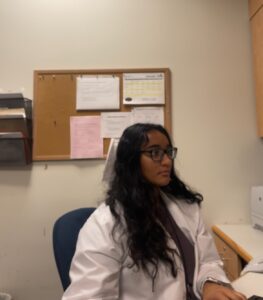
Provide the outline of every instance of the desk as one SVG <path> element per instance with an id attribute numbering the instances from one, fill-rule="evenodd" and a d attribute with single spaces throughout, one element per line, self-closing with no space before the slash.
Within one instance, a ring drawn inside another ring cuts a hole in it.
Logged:
<path id="1" fill-rule="evenodd" d="M 263 297 L 263 274 L 255 273 L 247 273 L 243 276 L 242 276 L 233 282 L 232 283 L 233 287 L 240 292 L 244 294 L 248 297 L 255 295 Z"/>
<path id="2" fill-rule="evenodd" d="M 224 267 L 227 275 L 231 281 L 237 279 L 240 275 L 240 273 L 245 264 L 249 262 L 253 257 L 259 257 L 263 255 L 263 232 L 259 230 L 253 228 L 251 224 L 228 224 L 224 225 L 214 225 L 212 228 L 214 235 L 216 245 L 220 256 L 224 263 Z"/>

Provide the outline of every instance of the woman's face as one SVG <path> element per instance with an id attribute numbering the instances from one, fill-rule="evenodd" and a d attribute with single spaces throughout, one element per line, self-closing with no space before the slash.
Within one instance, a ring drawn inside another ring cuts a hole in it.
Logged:
<path id="1" fill-rule="evenodd" d="M 160 187 L 168 185 L 171 179 L 170 177 L 172 165 L 173 161 L 168 157 L 166 153 L 165 153 L 161 161 L 156 161 L 152 160 L 151 153 L 147 152 L 142 152 L 140 160 L 141 171 L 144 178 L 149 182 L 156 186 Z M 156 149 L 160 149 L 165 150 L 171 146 L 166 136 L 157 130 L 153 130 L 148 132 L 147 136 L 149 141 L 142 147 L 141 151 L 146 151 Z"/>

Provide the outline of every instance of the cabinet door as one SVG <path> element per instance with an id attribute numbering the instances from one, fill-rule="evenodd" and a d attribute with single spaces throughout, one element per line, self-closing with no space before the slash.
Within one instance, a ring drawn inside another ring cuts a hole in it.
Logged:
<path id="1" fill-rule="evenodd" d="M 217 249 L 220 256 L 224 264 L 224 269 L 229 280 L 232 281 L 236 279 L 240 276 L 241 268 L 241 261 L 239 257 L 235 251 L 226 243 L 220 238 L 216 235 L 214 235 L 214 238 Z"/>
<path id="2" fill-rule="evenodd" d="M 249 0 L 249 17 L 252 18 L 257 12 L 261 7 L 262 5 L 263 7 L 263 0 Z"/>
<path id="3" fill-rule="evenodd" d="M 251 20 L 252 37 L 253 49 L 254 71 L 255 88 L 256 100 L 257 118 L 258 130 L 258 135 L 263 138 L 263 5 L 260 9 Z"/>

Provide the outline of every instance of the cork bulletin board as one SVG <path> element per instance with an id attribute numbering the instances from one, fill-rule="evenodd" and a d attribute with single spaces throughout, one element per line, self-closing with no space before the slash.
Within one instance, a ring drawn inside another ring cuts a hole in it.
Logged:
<path id="1" fill-rule="evenodd" d="M 124 74 L 133 73 L 163 73 L 164 77 L 164 104 L 148 105 L 151 106 L 159 106 L 163 107 L 164 113 L 164 125 L 169 132 L 171 132 L 171 75 L 169 68 L 147 68 L 143 69 L 118 69 L 96 70 L 38 70 L 34 72 L 34 88 L 33 127 L 33 160 L 37 161 L 46 160 L 70 160 L 70 116 L 98 116 L 103 112 L 109 112 L 106 110 L 76 110 L 76 99 L 77 79 L 79 76 L 94 75 L 102 76 L 110 75 L 119 77 L 119 94 L 120 108 L 112 111 L 123 112 L 129 112 L 132 108 L 142 106 L 141 104 L 127 105 L 123 103 L 123 82 Z M 103 143 L 103 149 L 104 159 L 106 157 L 110 142 L 110 138 L 104 138 Z"/>

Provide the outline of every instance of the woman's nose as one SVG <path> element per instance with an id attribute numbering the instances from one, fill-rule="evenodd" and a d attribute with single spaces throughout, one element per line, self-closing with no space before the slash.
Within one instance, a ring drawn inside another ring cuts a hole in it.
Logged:
<path id="1" fill-rule="evenodd" d="M 172 163 L 171 157 L 170 159 L 169 156 L 168 157 L 167 153 L 164 153 L 164 155 L 161 161 L 161 164 L 164 165 L 169 165 L 169 167 Z"/>

